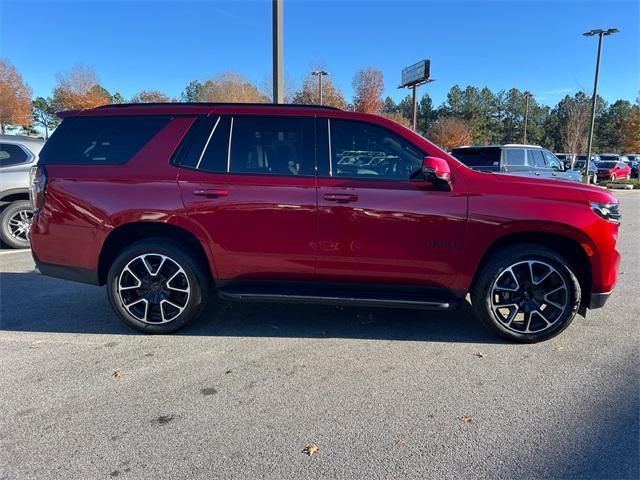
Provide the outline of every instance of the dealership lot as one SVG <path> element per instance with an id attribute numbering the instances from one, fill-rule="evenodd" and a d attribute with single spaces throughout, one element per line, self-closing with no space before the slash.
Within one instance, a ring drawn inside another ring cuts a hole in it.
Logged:
<path id="1" fill-rule="evenodd" d="M 108 305 L 104 289 L 43 277 L 34 273 L 29 252 L 0 250 L 0 431 L 0 478 L 310 478 L 451 478 L 461 476 L 483 478 L 637 478 L 639 474 L 639 379 L 640 193 L 621 192 L 623 220 L 619 248 L 623 256 L 619 285 L 606 307 L 579 318 L 559 337 L 537 345 L 516 345 L 503 342 L 481 328 L 467 305 L 454 313 L 259 304 L 219 304 L 207 314 L 216 320 L 199 322 L 172 336 L 140 335 L 121 323 Z M 311 457 L 301 452 L 313 442 L 320 449 Z"/>

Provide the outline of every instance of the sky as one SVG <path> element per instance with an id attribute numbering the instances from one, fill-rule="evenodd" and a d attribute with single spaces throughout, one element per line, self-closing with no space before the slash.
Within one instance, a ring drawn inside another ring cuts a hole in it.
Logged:
<path id="1" fill-rule="evenodd" d="M 425 58 L 430 60 L 433 83 L 422 87 L 419 95 L 427 90 L 437 106 L 443 102 L 452 85 L 488 87 L 495 91 L 514 87 L 532 92 L 540 103 L 553 105 L 566 95 L 582 90 L 592 92 L 598 39 L 581 36 L 590 29 L 616 27 L 622 32 L 604 39 L 599 93 L 610 103 L 620 98 L 634 101 L 640 94 L 640 1 L 621 1 L 392 1 L 320 1 L 284 0 L 284 61 L 286 77 L 298 86 L 310 68 L 322 65 L 347 97 L 351 99 L 353 74 L 369 65 L 384 71 L 386 95 L 398 100 L 410 92 L 397 88 L 402 68 Z M 37 96 L 50 96 L 58 73 L 80 64 L 93 66 L 103 86 L 128 98 L 142 90 L 157 90 L 176 98 L 190 81 L 207 79 L 225 71 L 240 72 L 260 87 L 267 85 L 272 71 L 271 42 L 271 0 L 241 1 L 86 0 L 69 2 L 58 1 L 0 0 L 0 56 L 14 65 Z"/>

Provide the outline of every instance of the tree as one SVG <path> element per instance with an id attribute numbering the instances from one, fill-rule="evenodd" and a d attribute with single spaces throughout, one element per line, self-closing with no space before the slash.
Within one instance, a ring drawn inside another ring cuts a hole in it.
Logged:
<path id="1" fill-rule="evenodd" d="M 266 95 L 262 94 L 256 86 L 248 81 L 244 76 L 238 73 L 230 72 L 224 72 L 216 77 L 206 80 L 199 88 L 197 99 L 196 101 L 205 102 L 223 102 L 246 103 L 268 103 L 270 100 Z"/>
<path id="2" fill-rule="evenodd" d="M 62 72 L 57 75 L 57 84 L 53 91 L 52 104 L 56 110 L 77 110 L 93 108 L 111 103 L 111 96 L 108 91 L 100 85 L 95 71 L 91 67 L 83 65 L 78 65 L 68 72 Z"/>
<path id="3" fill-rule="evenodd" d="M 147 91 L 142 91 L 133 96 L 131 100 L 132 103 L 166 103 L 171 101 L 168 96 L 158 91 L 154 90 L 145 90 Z"/>
<path id="4" fill-rule="evenodd" d="M 302 88 L 294 93 L 292 99 L 292 103 L 301 104 L 320 104 L 319 91 L 319 77 L 312 75 L 310 71 L 303 81 Z M 346 102 L 342 92 L 333 82 L 330 76 L 324 76 L 322 80 L 323 90 L 323 105 L 336 107 L 342 109 L 346 109 Z"/>
<path id="5" fill-rule="evenodd" d="M 433 104 L 432 100 L 429 95 L 425 92 L 419 102 L 418 109 L 418 131 L 425 132 L 429 130 L 435 121 L 437 117 L 437 111 L 433 108 Z"/>
<path id="6" fill-rule="evenodd" d="M 382 111 L 384 104 L 382 97 L 384 90 L 384 77 L 382 72 L 372 67 L 368 67 L 358 71 L 353 78 L 354 102 L 355 110 L 359 112 L 373 113 L 378 114 Z"/>
<path id="7" fill-rule="evenodd" d="M 43 128 L 45 132 L 45 139 L 48 139 L 49 135 L 49 131 L 55 129 L 60 122 L 55 113 L 55 110 L 51 104 L 51 99 L 46 99 L 42 97 L 38 97 L 32 102 L 33 116 L 34 124 Z"/>
<path id="8" fill-rule="evenodd" d="M 384 112 L 384 111 L 380 114 L 383 116 L 400 124 L 410 128 L 412 125 L 412 121 L 408 118 L 403 115 L 399 112 Z"/>
<path id="9" fill-rule="evenodd" d="M 390 96 L 387 96 L 384 101 L 384 105 L 382 111 L 383 114 L 387 114 L 396 113 L 398 112 L 398 107 Z"/>
<path id="10" fill-rule="evenodd" d="M 8 126 L 29 126 L 32 122 L 32 111 L 31 100 L 32 90 L 28 85 L 24 83 L 22 77 L 13 65 L 0 58 L 0 132 L 4 134 Z"/>
<path id="11" fill-rule="evenodd" d="M 202 94 L 202 83 L 196 80 L 189 83 L 185 88 L 181 95 L 181 102 L 199 102 L 203 100 L 200 100 Z"/>
<path id="12" fill-rule="evenodd" d="M 618 152 L 622 151 L 626 142 L 625 136 L 625 127 L 630 120 L 633 108 L 631 102 L 624 100 L 618 100 L 605 109 L 597 120 L 594 137 L 594 142 L 595 146 L 598 151 Z"/>
<path id="13" fill-rule="evenodd" d="M 438 118 L 438 119 L 428 133 L 428 138 L 446 151 L 450 151 L 454 148 L 459 146 L 473 144 L 473 139 L 471 131 L 466 122 L 459 118 L 448 116 Z"/>
<path id="14" fill-rule="evenodd" d="M 111 104 L 123 104 L 127 103 L 127 102 L 124 96 L 118 92 L 115 92 L 111 97 Z"/>
<path id="15" fill-rule="evenodd" d="M 622 150 L 626 152 L 633 153 L 640 152 L 640 97 L 639 97 L 635 106 L 634 105 L 625 125 L 623 126 L 622 133 Z"/>

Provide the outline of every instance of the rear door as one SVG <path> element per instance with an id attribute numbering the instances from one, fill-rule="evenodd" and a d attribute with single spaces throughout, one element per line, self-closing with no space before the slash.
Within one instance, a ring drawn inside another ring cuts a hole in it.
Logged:
<path id="1" fill-rule="evenodd" d="M 363 283 L 400 283 L 440 287 L 449 286 L 454 280 L 463 251 L 467 208 L 466 192 L 462 180 L 454 178 L 454 191 L 441 191 L 429 183 L 411 180 L 411 174 L 420 169 L 425 154 L 401 136 L 384 127 L 362 121 L 320 118 L 318 122 L 318 224 L 319 228 L 318 275 L 321 280 Z"/>
<path id="2" fill-rule="evenodd" d="M 315 273 L 317 229 L 317 216 L 313 118 L 281 116 L 216 116 L 201 120 L 184 150 L 179 180 L 184 203 L 190 217 L 207 233 L 214 260 L 217 280 L 247 280 L 268 279 L 311 280 Z"/>

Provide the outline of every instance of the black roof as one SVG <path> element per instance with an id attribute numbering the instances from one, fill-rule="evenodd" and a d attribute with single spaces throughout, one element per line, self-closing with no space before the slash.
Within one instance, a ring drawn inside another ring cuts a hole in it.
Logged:
<path id="1" fill-rule="evenodd" d="M 158 107 L 181 106 L 204 107 L 266 107 L 278 107 L 329 110 L 340 110 L 339 108 L 330 106 L 299 104 L 284 104 L 262 103 L 244 103 L 222 102 L 218 103 L 214 102 L 160 102 L 156 103 L 128 103 L 103 105 L 96 108 L 115 108 L 138 107 Z"/>

